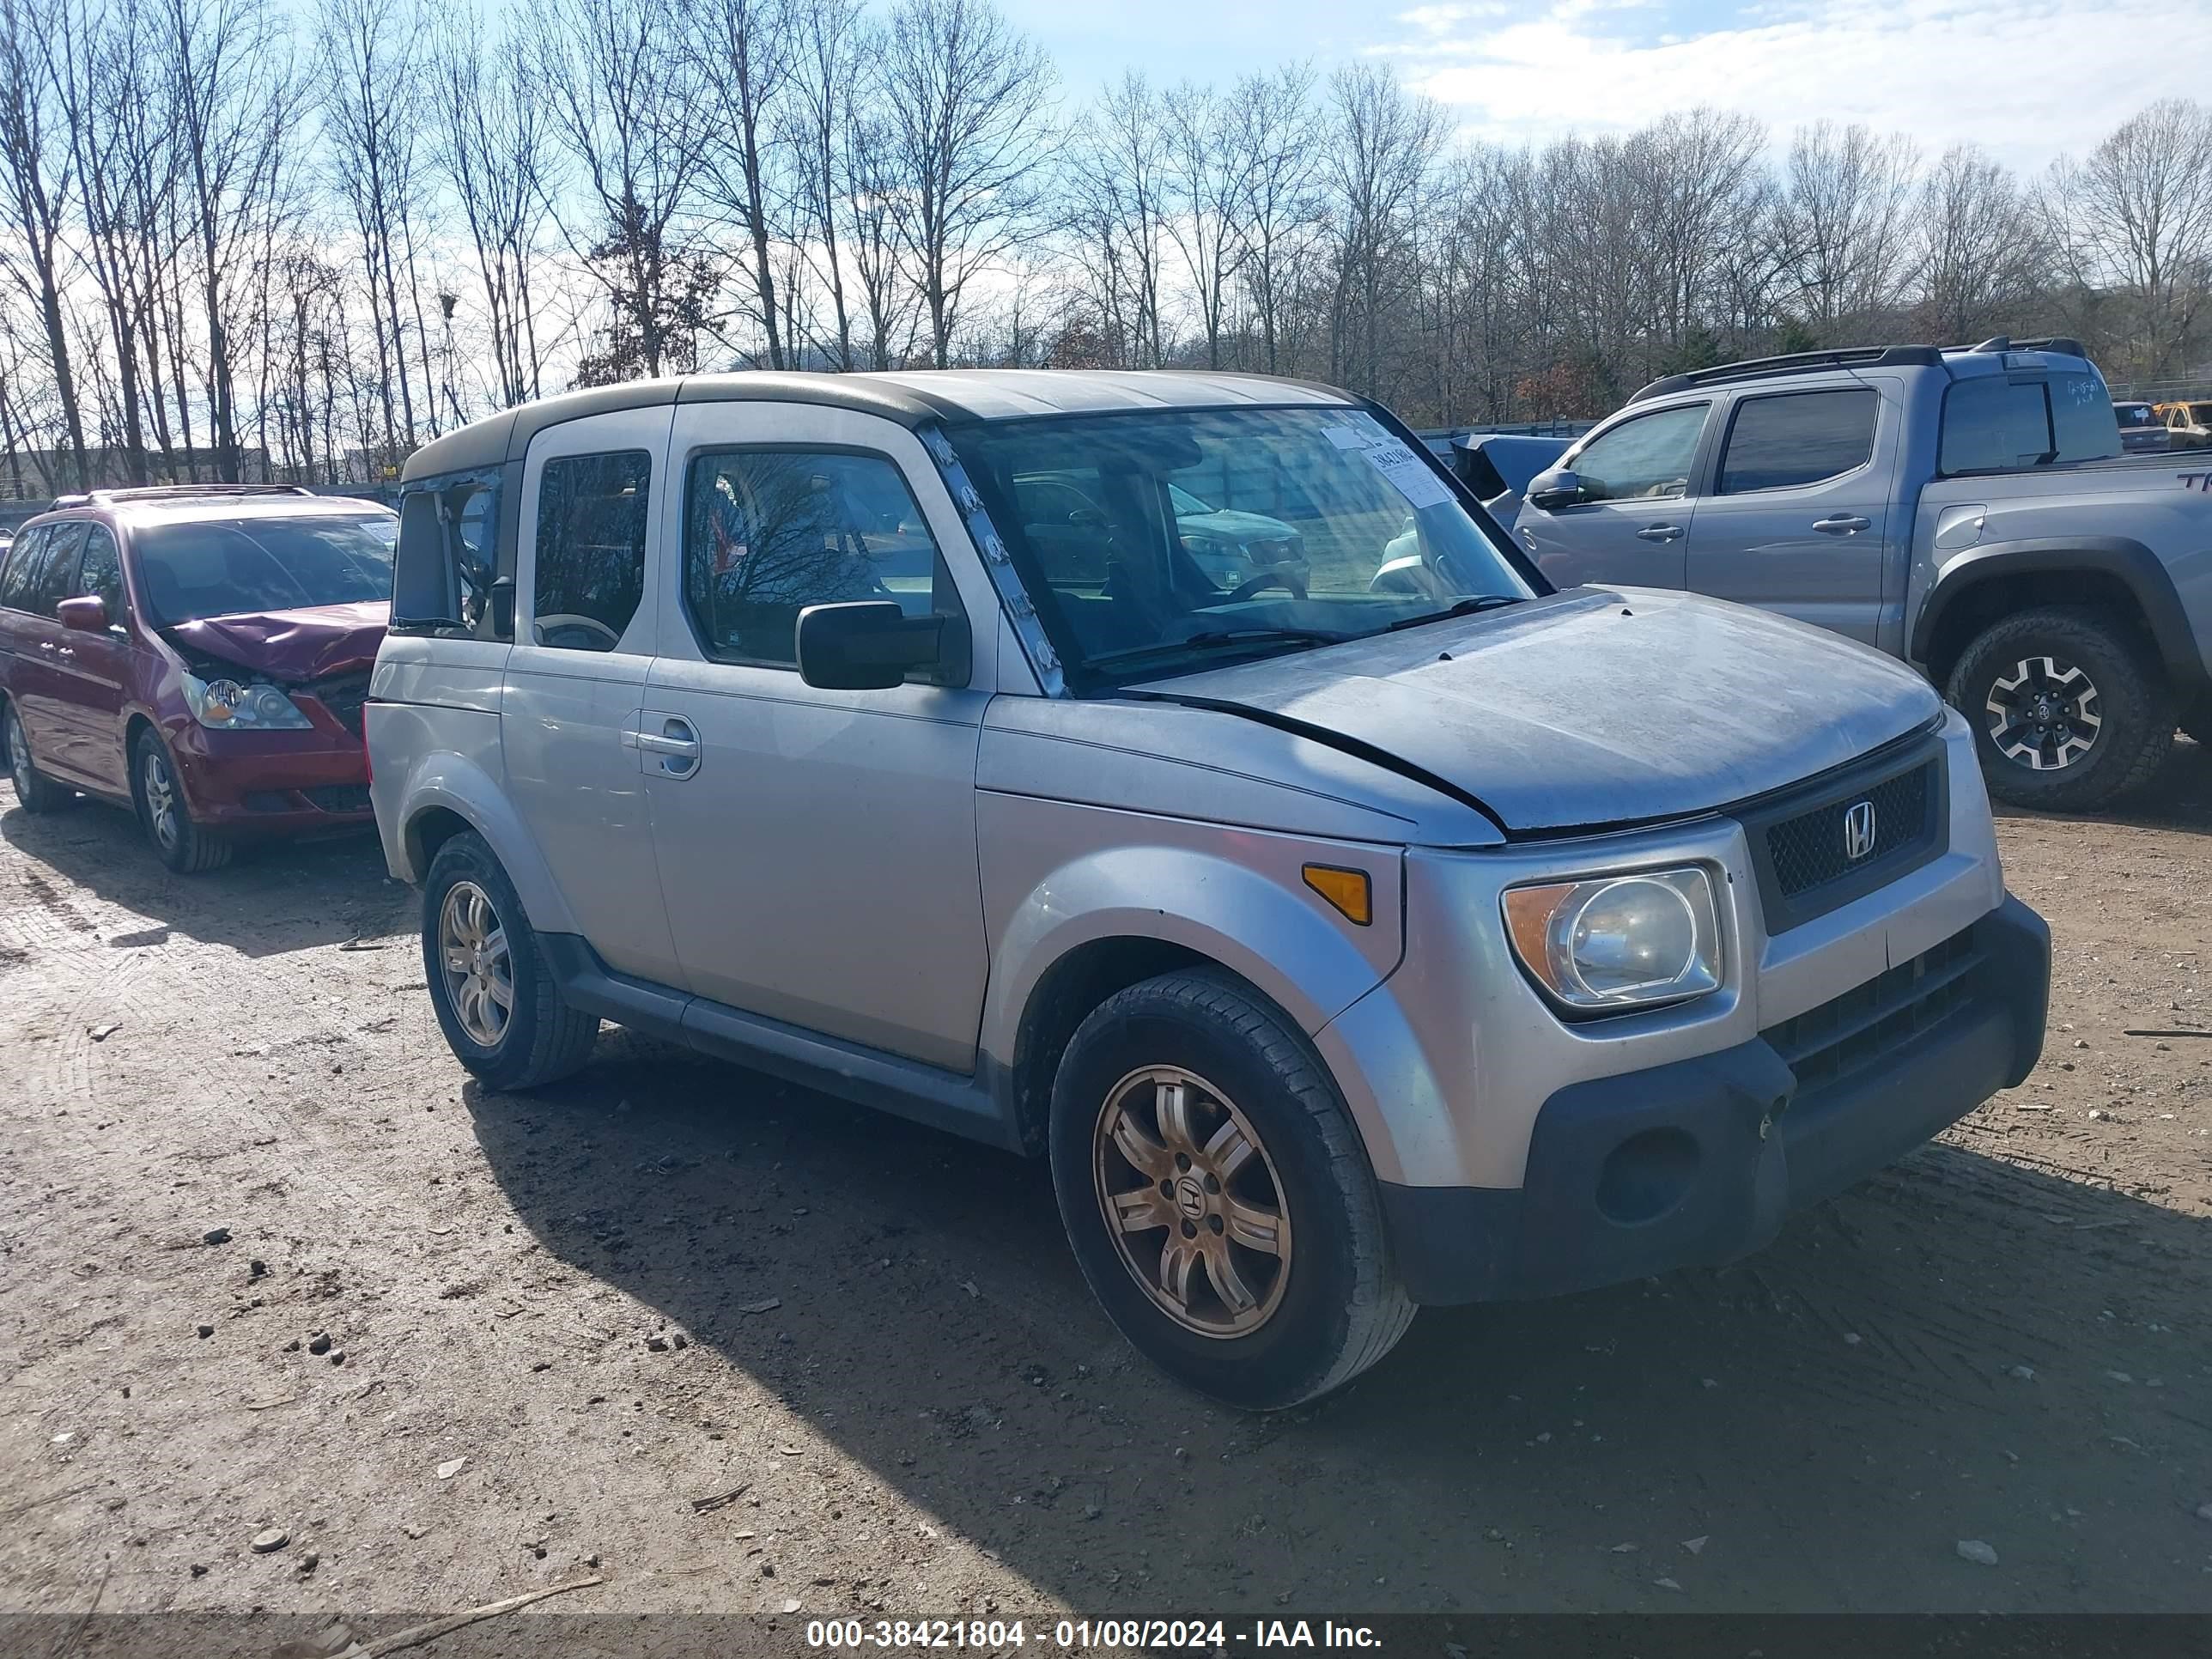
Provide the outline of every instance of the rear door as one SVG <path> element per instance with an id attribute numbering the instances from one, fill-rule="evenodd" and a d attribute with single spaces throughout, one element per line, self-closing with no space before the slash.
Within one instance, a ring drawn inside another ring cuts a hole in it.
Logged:
<path id="1" fill-rule="evenodd" d="M 27 607 L 50 536 L 50 526 L 35 526 L 19 532 L 0 566 L 0 686 L 17 706 L 19 716 L 24 716 L 30 699 L 37 696 L 37 682 L 44 669 L 36 649 L 39 635 Z"/>
<path id="2" fill-rule="evenodd" d="M 34 758 L 42 769 L 62 768 L 67 723 L 64 701 L 72 689 L 62 673 L 62 652 L 70 641 L 57 618 L 59 601 L 70 593 L 86 526 L 82 520 L 61 522 L 46 527 L 45 541 L 34 562 L 27 567 L 18 612 L 10 618 L 15 661 L 14 699 Z"/>
<path id="3" fill-rule="evenodd" d="M 598 415 L 546 428 L 531 441 L 523 471 L 518 529 L 516 640 L 507 659 L 501 702 L 501 740 L 508 792 L 587 940 L 611 969 L 662 983 L 679 980 L 654 854 L 635 730 L 655 642 L 653 599 L 661 565 L 657 528 L 672 404 Z"/>
<path id="4" fill-rule="evenodd" d="M 1688 586 L 1697 592 L 1780 612 L 1871 644 L 1882 644 L 1897 631 L 1883 625 L 1903 600 L 1903 557 L 1891 558 L 1887 532 L 1902 409 L 1901 382 L 1887 376 L 1814 389 L 1741 395 L 1728 408 L 1717 462 L 1688 540 Z"/>
<path id="5" fill-rule="evenodd" d="M 1712 406 L 1708 401 L 1662 407 L 1625 420 L 1588 439 L 1562 462 L 1583 483 L 1584 499 L 1577 504 L 1549 509 L 1525 502 L 1516 520 L 1516 535 L 1547 579 L 1561 588 L 1589 583 L 1680 588 L 1686 583 L 1686 550 L 1696 502 L 1689 499 Z"/>
<path id="6" fill-rule="evenodd" d="M 129 612 L 117 543 L 106 524 L 88 524 L 75 577 L 69 584 L 69 597 L 99 596 L 106 605 L 109 623 L 96 632 L 62 630 L 57 654 L 58 738 L 54 769 L 97 789 L 119 795 L 128 793 L 128 767 L 123 744 L 124 711 L 132 646 L 128 624 Z"/>

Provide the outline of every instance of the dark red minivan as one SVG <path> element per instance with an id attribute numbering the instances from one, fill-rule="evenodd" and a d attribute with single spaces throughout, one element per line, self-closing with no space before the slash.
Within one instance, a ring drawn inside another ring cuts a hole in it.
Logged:
<path id="1" fill-rule="evenodd" d="M 397 516 L 376 503 L 278 486 L 178 486 L 106 490 L 64 499 L 23 526 L 0 562 L 0 731 L 19 803 L 31 813 L 53 810 L 80 791 L 133 809 L 165 864 L 183 873 L 216 868 L 241 835 L 297 834 L 370 822 L 361 714 L 371 669 L 387 622 Z"/>

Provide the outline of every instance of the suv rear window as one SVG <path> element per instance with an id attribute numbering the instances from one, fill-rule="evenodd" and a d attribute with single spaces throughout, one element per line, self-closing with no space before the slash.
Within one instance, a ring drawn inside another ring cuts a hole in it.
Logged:
<path id="1" fill-rule="evenodd" d="M 396 520 L 385 515 L 185 521 L 147 526 L 131 534 L 141 596 L 156 625 L 172 625 L 207 617 L 368 601 L 389 601 Z"/>
<path id="2" fill-rule="evenodd" d="M 1833 478 L 1864 465 L 1871 456 L 1878 405 L 1877 392 L 1869 386 L 1750 398 L 1737 404 L 1721 465 L 1718 491 L 1725 495 L 1799 486 Z"/>

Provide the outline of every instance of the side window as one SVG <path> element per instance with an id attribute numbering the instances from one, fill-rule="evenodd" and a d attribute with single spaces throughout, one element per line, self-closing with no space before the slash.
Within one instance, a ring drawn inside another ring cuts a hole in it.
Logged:
<path id="1" fill-rule="evenodd" d="M 650 456 L 641 450 L 558 458 L 545 462 L 538 489 L 532 634 L 538 645 L 599 652 L 616 650 L 641 599 L 649 502 Z"/>
<path id="2" fill-rule="evenodd" d="M 1717 493 L 1727 495 L 1792 487 L 1833 478 L 1865 464 L 1871 457 L 1879 399 L 1873 387 L 1856 387 L 1747 398 L 1737 404 L 1722 461 Z"/>
<path id="3" fill-rule="evenodd" d="M 84 540 L 85 526 L 82 520 L 52 527 L 23 607 L 37 615 L 55 617 L 61 600 L 76 592 L 75 581 L 78 554 Z"/>
<path id="4" fill-rule="evenodd" d="M 0 571 L 0 606 L 18 611 L 29 609 L 29 597 L 50 532 L 48 526 L 35 526 L 18 535 L 9 550 L 4 569 Z"/>
<path id="5" fill-rule="evenodd" d="M 2040 381 L 2014 382 L 2001 376 L 1988 376 L 1954 382 L 1945 393 L 1939 441 L 1939 472 L 1948 475 L 1963 472 L 2008 471 L 2048 464 L 2057 453 L 2045 386 Z"/>
<path id="6" fill-rule="evenodd" d="M 74 592 L 102 599 L 110 624 L 124 622 L 127 607 L 117 546 L 111 532 L 105 526 L 94 525 L 88 528 Z"/>
<path id="7" fill-rule="evenodd" d="M 1699 404 L 1659 410 L 1626 421 L 1598 436 L 1583 448 L 1572 465 L 1589 501 L 1678 498 L 1686 495 L 1698 441 L 1711 406 Z"/>
<path id="8" fill-rule="evenodd" d="M 2100 378 L 2093 374 L 2053 373 L 2048 383 L 2055 444 L 2060 461 L 2067 463 L 2115 457 L 2120 453 L 2119 423 L 2107 389 Z"/>
<path id="9" fill-rule="evenodd" d="M 800 609 L 811 605 L 890 599 L 911 616 L 963 615 L 944 559 L 898 467 L 883 456 L 846 453 L 750 450 L 704 454 L 691 463 L 687 488 L 684 560 L 686 606 L 707 653 L 718 659 L 794 666 L 796 621 Z"/>

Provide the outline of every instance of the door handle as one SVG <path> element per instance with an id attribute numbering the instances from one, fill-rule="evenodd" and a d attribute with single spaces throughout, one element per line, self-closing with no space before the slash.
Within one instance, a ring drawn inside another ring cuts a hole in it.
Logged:
<path id="1" fill-rule="evenodd" d="M 678 716 L 664 716 L 659 733 L 647 731 L 625 732 L 622 736 L 625 744 L 661 757 L 659 770 L 663 775 L 686 778 L 697 769 L 702 749 L 696 730 L 689 721 Z"/>
<path id="2" fill-rule="evenodd" d="M 1662 523 L 1648 526 L 1634 532 L 1638 538 L 1652 542 L 1667 543 L 1679 538 L 1685 533 L 1680 526 Z"/>
<path id="3" fill-rule="evenodd" d="M 56 650 L 55 645 L 51 641 L 41 641 L 39 648 L 42 651 L 51 653 Z"/>
<path id="4" fill-rule="evenodd" d="M 73 648 L 64 646 L 58 648 L 58 654 L 64 658 L 74 658 L 76 653 Z"/>
<path id="5" fill-rule="evenodd" d="M 1870 522 L 1866 517 L 1856 515 L 1839 515 L 1814 522 L 1812 526 L 1815 531 L 1833 535 L 1849 535 L 1868 528 Z"/>

